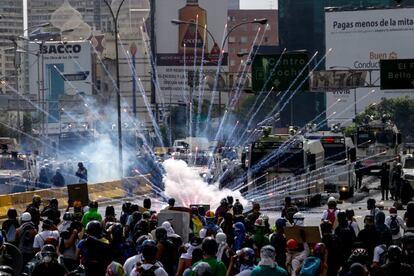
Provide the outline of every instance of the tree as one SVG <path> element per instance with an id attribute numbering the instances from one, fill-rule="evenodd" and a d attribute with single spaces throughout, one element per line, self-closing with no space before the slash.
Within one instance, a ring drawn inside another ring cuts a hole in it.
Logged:
<path id="1" fill-rule="evenodd" d="M 362 123 L 366 116 L 370 116 L 374 119 L 380 119 L 384 114 L 389 115 L 391 119 L 396 125 L 402 134 L 403 140 L 406 142 L 414 142 L 414 128 L 412 127 L 414 124 L 414 100 L 407 97 L 400 97 L 402 98 L 387 99 L 383 98 L 381 102 L 375 105 L 371 105 L 361 114 L 357 116 L 356 121 L 357 125 Z"/>

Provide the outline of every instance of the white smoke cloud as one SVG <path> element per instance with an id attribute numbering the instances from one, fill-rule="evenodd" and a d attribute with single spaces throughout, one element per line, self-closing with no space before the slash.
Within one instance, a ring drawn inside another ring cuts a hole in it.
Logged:
<path id="1" fill-rule="evenodd" d="M 239 199 L 242 204 L 246 206 L 248 202 L 243 198 L 240 192 L 227 189 L 220 190 L 217 183 L 212 185 L 205 183 L 199 175 L 187 165 L 184 161 L 170 159 L 163 162 L 166 173 L 164 179 L 165 189 L 165 193 L 167 196 L 175 198 L 178 204 L 176 205 L 188 206 L 191 204 L 210 204 L 211 208 L 214 209 L 219 206 L 221 199 L 231 195 L 235 199 Z"/>

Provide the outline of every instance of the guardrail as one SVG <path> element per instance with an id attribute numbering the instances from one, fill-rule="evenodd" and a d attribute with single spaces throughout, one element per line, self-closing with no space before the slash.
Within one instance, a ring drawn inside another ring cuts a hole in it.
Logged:
<path id="1" fill-rule="evenodd" d="M 102 183 L 88 184 L 88 188 L 89 200 L 105 201 L 137 195 L 143 195 L 151 193 L 151 187 L 148 182 L 148 178 L 144 176 L 142 177 L 136 177 L 126 178 L 122 180 L 108 182 Z M 32 201 L 33 195 L 39 195 L 44 200 L 48 200 L 55 197 L 59 202 L 59 208 L 66 208 L 68 203 L 68 196 L 67 187 L 61 188 L 52 188 L 4 195 L 0 195 L 0 218 L 4 218 L 7 217 L 7 210 L 10 208 L 15 208 L 19 213 L 24 212 L 26 208 Z"/>

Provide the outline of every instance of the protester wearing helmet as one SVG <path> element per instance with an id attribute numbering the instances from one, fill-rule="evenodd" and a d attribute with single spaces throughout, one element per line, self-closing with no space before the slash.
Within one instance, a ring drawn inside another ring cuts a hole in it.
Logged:
<path id="1" fill-rule="evenodd" d="M 102 221 L 102 217 L 100 213 L 98 213 L 98 202 L 96 201 L 91 201 L 89 204 L 89 209 L 83 216 L 81 221 L 85 227 L 86 227 L 89 222 L 92 221 L 97 221 L 101 223 Z"/>
<path id="2" fill-rule="evenodd" d="M 406 230 L 406 226 L 403 219 L 397 214 L 397 210 L 394 206 L 389 209 L 389 216 L 385 219 L 385 223 L 390 230 L 392 235 L 392 241 L 394 245 L 396 245 L 400 246 L 401 244 L 401 237 L 402 239 L 401 230 Z"/>
<path id="3" fill-rule="evenodd" d="M 295 206 L 292 202 L 291 196 L 290 198 L 289 196 L 285 198 L 285 203 L 281 213 L 281 217 L 284 218 L 289 221 L 289 223 L 293 224 L 293 215 L 298 212 L 299 212 L 299 210 L 296 205 Z"/>
<path id="4" fill-rule="evenodd" d="M 205 217 L 206 224 L 201 230 L 199 234 L 200 238 L 204 239 L 206 237 L 215 237 L 216 234 L 220 232 L 222 232 L 222 230 L 215 222 L 215 215 L 213 211 L 210 210 L 206 212 L 204 217 Z"/>
<path id="5" fill-rule="evenodd" d="M 305 226 L 305 223 L 304 222 L 305 218 L 303 214 L 304 213 L 298 212 L 293 215 L 293 222 L 292 226 Z"/>
<path id="6" fill-rule="evenodd" d="M 62 223 L 58 225 L 58 229 L 59 233 L 61 233 L 67 230 L 70 226 L 73 220 L 73 214 L 69 212 L 65 212 L 63 216 L 63 219 Z"/>
<path id="7" fill-rule="evenodd" d="M 387 263 L 381 266 L 380 272 L 382 275 L 389 276 L 396 275 L 400 276 L 405 276 L 414 275 L 414 272 L 413 267 L 403 262 L 403 253 L 402 249 L 398 246 L 394 245 L 392 245 L 388 248 L 387 253 L 387 259 L 388 259 Z"/>
<path id="8" fill-rule="evenodd" d="M 79 235 L 83 228 L 83 224 L 78 221 L 73 221 L 70 225 L 66 230 L 61 232 L 60 237 L 60 241 L 59 245 L 58 250 L 61 255 L 61 259 L 68 270 L 71 271 L 75 270 L 79 265 L 79 261 L 76 254 L 76 245 L 80 239 Z"/>
<path id="9" fill-rule="evenodd" d="M 283 218 L 278 218 L 275 223 L 275 227 L 276 231 L 272 234 L 271 234 L 269 238 L 270 244 L 272 246 L 275 248 L 276 256 L 276 260 L 277 264 L 283 268 L 285 268 L 286 262 L 286 238 L 284 232 L 285 227 L 288 222 L 287 219 Z"/>
<path id="10" fill-rule="evenodd" d="M 239 267 L 237 267 L 239 271 L 239 276 L 248 275 L 252 272 L 255 267 L 255 262 L 256 258 L 254 250 L 250 248 L 246 247 L 239 250 L 238 250 L 231 260 L 230 264 L 234 264 L 233 265 L 229 265 L 229 269 L 233 267 L 235 263 L 239 263 Z"/>
<path id="11" fill-rule="evenodd" d="M 337 202 L 335 198 L 334 197 L 330 197 L 327 203 L 328 207 L 325 211 L 324 209 L 321 219 L 321 221 L 325 221 L 326 220 L 330 221 L 332 225 L 335 225 L 338 211 L 337 206 Z"/>
<path id="12" fill-rule="evenodd" d="M 327 251 L 325 245 L 322 243 L 318 243 L 314 246 L 313 255 L 306 258 L 303 263 L 300 269 L 300 275 L 328 275 L 327 272 L 328 267 L 327 266 L 326 262 L 327 258 Z"/>
<path id="13" fill-rule="evenodd" d="M 286 255 L 286 267 L 289 274 L 294 276 L 298 275 L 301 266 L 304 260 L 309 256 L 309 251 L 310 253 L 309 247 L 307 243 L 299 243 L 294 239 L 289 239 L 287 242 L 287 251 L 288 251 Z"/>
<path id="14" fill-rule="evenodd" d="M 265 232 L 265 223 L 263 219 L 262 218 L 258 218 L 255 223 L 254 226 L 254 233 L 252 237 L 254 243 L 253 250 L 254 248 L 257 253 L 257 257 L 260 253 L 260 249 L 264 246 L 269 244 L 269 240 Z"/>
<path id="15" fill-rule="evenodd" d="M 34 256 L 33 245 L 34 239 L 37 233 L 36 227 L 32 220 L 31 214 L 28 212 L 24 212 L 20 217 L 22 225 L 16 230 L 16 239 L 18 242 L 18 247 L 23 256 L 23 265 L 30 261 Z"/>
<path id="16" fill-rule="evenodd" d="M 57 257 L 56 249 L 53 245 L 49 244 L 47 244 L 42 247 L 41 252 L 42 261 L 34 267 L 34 269 L 31 275 L 32 276 L 39 276 L 52 275 L 57 276 L 62 275 L 62 276 L 67 274 L 67 271 L 65 267 L 57 262 Z"/>
<path id="17" fill-rule="evenodd" d="M 357 238 L 357 242 L 363 243 L 361 247 L 367 249 L 369 255 L 369 259 L 372 260 L 374 248 L 379 244 L 380 244 L 380 237 L 378 231 L 376 231 L 375 227 L 374 218 L 373 216 L 367 215 L 364 219 L 364 229 L 361 230 Z"/>
<path id="18" fill-rule="evenodd" d="M 239 199 L 236 199 L 236 201 L 233 206 L 233 222 L 235 223 L 240 222 L 244 223 L 245 222 L 245 218 L 243 214 L 243 210 L 244 210 L 243 206 L 240 202 Z"/>
<path id="19" fill-rule="evenodd" d="M 101 236 L 103 232 L 101 222 L 94 220 L 87 223 L 86 229 L 87 237 L 79 242 L 77 246 L 77 255 L 80 259 L 85 268 L 86 274 L 100 275 L 104 275 L 107 267 L 110 263 L 112 259 L 112 254 L 109 249 L 109 245 L 107 240 Z"/>
<path id="20" fill-rule="evenodd" d="M 282 276 L 286 276 L 288 275 L 286 270 L 282 268 L 274 261 L 275 259 L 275 250 L 272 246 L 268 245 L 267 245 L 263 247 L 262 248 L 260 252 L 260 261 L 257 266 L 253 269 L 251 274 L 249 275 L 256 276 L 264 276 L 269 275 Z"/>

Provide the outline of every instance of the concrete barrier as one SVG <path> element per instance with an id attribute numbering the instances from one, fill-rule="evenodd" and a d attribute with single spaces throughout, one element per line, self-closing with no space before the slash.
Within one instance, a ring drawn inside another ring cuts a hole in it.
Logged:
<path id="1" fill-rule="evenodd" d="M 90 184 L 88 186 L 89 199 L 101 202 L 137 195 L 143 195 L 151 193 L 151 189 L 149 185 L 146 177 L 135 177 L 121 180 L 102 183 Z M 4 218 L 7 217 L 7 210 L 10 208 L 16 208 L 19 214 L 25 211 L 27 205 L 31 203 L 34 195 L 38 195 L 45 201 L 55 198 L 58 199 L 60 208 L 66 208 L 67 206 L 68 197 L 67 188 L 63 187 L 64 188 L 54 188 L 32 191 L 17 193 L 6 195 L 0 195 L 0 218 Z M 134 186 L 130 184 L 134 182 Z"/>

